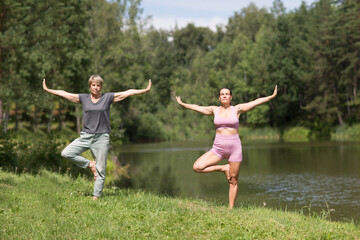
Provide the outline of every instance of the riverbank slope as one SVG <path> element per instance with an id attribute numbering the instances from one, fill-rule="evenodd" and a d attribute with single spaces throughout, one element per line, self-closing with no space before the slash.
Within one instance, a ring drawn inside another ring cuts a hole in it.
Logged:
<path id="1" fill-rule="evenodd" d="M 0 229 L 0 235 L 2 239 L 166 239 L 301 239 L 360 239 L 360 227 L 352 223 L 334 222 L 326 220 L 326 214 L 309 217 L 299 213 L 272 210 L 265 207 L 257 207 L 239 203 L 235 209 L 229 211 L 226 206 L 197 200 L 164 197 L 142 192 L 112 188 L 106 188 L 103 197 L 94 203 L 91 199 L 93 184 L 82 177 L 74 180 L 70 177 L 42 170 L 38 175 L 34 176 L 27 174 L 17 175 L 0 171 L 0 219 L 2 223 Z"/>

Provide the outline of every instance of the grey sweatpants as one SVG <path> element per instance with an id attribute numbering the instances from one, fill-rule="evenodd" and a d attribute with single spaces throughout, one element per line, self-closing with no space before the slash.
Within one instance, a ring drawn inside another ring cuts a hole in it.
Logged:
<path id="1" fill-rule="evenodd" d="M 103 190 L 105 179 L 107 159 L 108 149 L 109 151 L 110 142 L 109 133 L 97 133 L 93 134 L 84 132 L 80 132 L 80 137 L 76 139 L 71 143 L 62 151 L 61 155 L 66 158 L 70 160 L 79 167 L 86 168 L 90 165 L 90 161 L 80 155 L 82 153 L 89 149 L 91 152 L 96 162 L 96 173 L 97 171 L 96 180 L 94 186 L 94 196 L 101 196 Z"/>

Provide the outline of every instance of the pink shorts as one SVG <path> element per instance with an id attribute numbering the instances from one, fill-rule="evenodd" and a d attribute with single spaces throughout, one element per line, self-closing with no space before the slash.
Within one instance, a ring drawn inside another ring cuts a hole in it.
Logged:
<path id="1" fill-rule="evenodd" d="M 216 155 L 222 159 L 228 158 L 228 162 L 242 162 L 242 148 L 240 139 L 238 134 L 228 135 L 224 135 L 216 134 L 212 149 L 209 151 Z"/>

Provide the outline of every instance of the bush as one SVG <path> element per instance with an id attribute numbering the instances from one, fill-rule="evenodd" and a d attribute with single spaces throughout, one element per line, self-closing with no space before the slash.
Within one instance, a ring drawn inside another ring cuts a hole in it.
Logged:
<path id="1" fill-rule="evenodd" d="M 86 169 L 80 168 L 76 166 L 70 161 L 62 157 L 61 154 L 62 149 L 69 143 L 61 140 L 53 135 L 49 135 L 47 139 L 36 140 L 30 137 L 31 141 L 18 141 L 8 135 L 0 135 L 0 168 L 5 171 L 14 172 L 19 174 L 27 172 L 33 174 L 37 174 L 43 169 L 64 174 L 68 174 L 76 179 L 80 175 L 93 179 L 91 171 Z M 111 156 L 109 151 L 106 172 L 107 172 L 106 185 L 112 185 L 121 178 L 129 178 L 128 171 L 129 165 L 122 166 L 117 160 L 117 156 Z M 90 160 L 94 160 L 90 150 L 87 150 L 81 155 Z"/>
<path id="2" fill-rule="evenodd" d="M 0 138 L 0 167 L 4 170 L 10 171 L 15 169 L 16 165 L 17 159 L 15 151 L 17 146 L 17 144 L 12 141 L 11 140 L 8 135 L 1 135 Z"/>
<path id="3" fill-rule="evenodd" d="M 312 124 L 309 135 L 309 139 L 316 140 L 329 140 L 331 137 L 331 129 L 332 129 L 331 125 L 323 121 L 314 121 Z"/>
<path id="4" fill-rule="evenodd" d="M 241 126 L 240 125 L 239 131 L 239 135 L 242 141 L 243 140 L 279 140 L 280 138 L 280 134 L 278 130 L 273 128 L 268 127 L 258 128 L 252 128 Z"/>
<path id="5" fill-rule="evenodd" d="M 267 124 L 268 124 L 269 120 L 268 117 L 268 113 L 270 109 L 271 108 L 267 105 L 260 105 L 262 106 L 258 106 L 245 114 L 247 114 L 247 123 L 251 125 L 252 126 L 263 126 Z"/>
<path id="6" fill-rule="evenodd" d="M 331 134 L 331 139 L 334 140 L 352 140 L 359 141 L 360 139 L 360 124 L 354 124 L 356 125 L 349 126 L 345 125 L 341 127 L 336 128 L 335 132 Z"/>
<path id="7" fill-rule="evenodd" d="M 141 141 L 160 141 L 166 139 L 164 131 L 163 132 L 164 127 L 160 120 L 154 115 L 149 113 L 144 113 L 146 114 L 142 115 L 139 123 L 137 134 L 137 139 Z"/>
<path id="8" fill-rule="evenodd" d="M 295 126 L 297 127 L 293 127 L 286 130 L 285 131 L 282 137 L 284 141 L 289 142 L 305 142 L 309 141 L 309 139 L 310 129 L 300 126 Z"/>
<path id="9" fill-rule="evenodd" d="M 19 172 L 25 171 L 29 171 L 35 174 L 42 168 L 44 168 L 53 171 L 58 171 L 62 164 L 62 158 L 60 153 L 65 144 L 64 142 L 60 143 L 54 139 L 50 137 L 47 141 L 29 142 L 19 143 L 17 150 L 17 163 L 16 165 Z"/>
<path id="10" fill-rule="evenodd" d="M 85 170 L 78 168 L 70 168 L 73 164 L 61 156 L 61 152 L 67 143 L 58 139 L 59 138 L 53 135 L 48 135 L 47 138 L 40 139 L 32 138 L 25 139 L 20 141 L 12 136 L 6 135 L 2 135 L 0 138 L 0 167 L 4 170 L 18 173 L 29 172 L 36 175 L 40 170 L 44 168 L 54 172 L 69 173 L 76 177 Z"/>

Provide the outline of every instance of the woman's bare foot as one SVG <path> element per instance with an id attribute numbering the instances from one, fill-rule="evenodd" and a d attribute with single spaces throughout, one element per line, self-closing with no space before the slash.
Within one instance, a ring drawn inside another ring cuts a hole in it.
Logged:
<path id="1" fill-rule="evenodd" d="M 96 166 L 95 168 L 96 162 L 95 161 L 91 161 L 89 165 L 89 167 L 91 170 L 94 176 L 94 180 L 96 180 Z"/>
<path id="2" fill-rule="evenodd" d="M 224 166 L 224 171 L 223 171 L 225 174 L 228 181 L 230 180 L 230 166 L 231 165 L 227 164 L 225 165 Z"/>
<path id="3" fill-rule="evenodd" d="M 92 199 L 94 201 L 98 200 L 98 197 L 97 196 L 93 196 Z"/>

